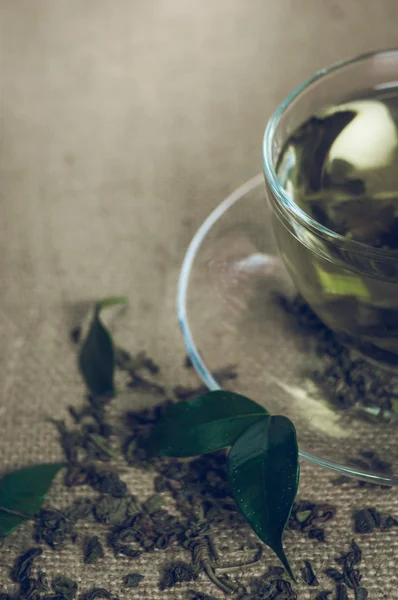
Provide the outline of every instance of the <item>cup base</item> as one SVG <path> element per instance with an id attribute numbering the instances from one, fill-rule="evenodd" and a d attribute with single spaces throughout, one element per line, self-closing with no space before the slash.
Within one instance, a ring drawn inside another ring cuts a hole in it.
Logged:
<path id="1" fill-rule="evenodd" d="M 258 175 L 243 185 L 222 202 L 201 226 L 189 246 L 180 275 L 178 299 L 178 315 L 186 346 L 193 365 L 209 389 L 227 388 L 247 396 L 263 405 L 273 414 L 285 414 L 295 423 L 302 458 L 348 475 L 385 485 L 398 485 L 398 451 L 396 440 L 398 417 L 393 411 L 387 419 L 378 419 L 371 407 L 359 403 L 343 408 L 331 403 L 324 386 L 319 384 L 313 376 L 314 371 L 324 369 L 323 359 L 317 350 L 317 337 L 294 325 L 292 318 L 281 306 L 280 297 L 291 299 L 296 295 L 294 286 L 279 256 L 271 227 L 270 213 L 265 197 L 263 175 Z"/>

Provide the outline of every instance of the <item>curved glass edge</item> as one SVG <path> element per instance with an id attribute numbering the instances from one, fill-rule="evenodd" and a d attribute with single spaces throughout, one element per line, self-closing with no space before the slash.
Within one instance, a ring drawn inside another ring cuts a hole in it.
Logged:
<path id="1" fill-rule="evenodd" d="M 279 202 L 292 217 L 319 236 L 348 250 L 355 253 L 360 253 L 372 259 L 377 259 L 387 261 L 396 261 L 396 257 L 391 255 L 387 250 L 371 248 L 361 243 L 347 239 L 320 224 L 293 202 L 291 198 L 281 186 L 272 163 L 272 154 L 274 137 L 277 126 L 282 116 L 292 103 L 296 99 L 313 84 L 325 76 L 346 67 L 372 58 L 396 54 L 398 59 L 398 47 L 389 49 L 360 54 L 352 58 L 337 62 L 330 66 L 320 70 L 296 87 L 282 102 L 272 115 L 268 122 L 264 133 L 262 149 L 264 174 L 272 192 Z"/>
<path id="2" fill-rule="evenodd" d="M 190 276 L 193 264 L 199 249 L 207 234 L 224 213 L 247 194 L 264 183 L 264 177 L 261 172 L 236 189 L 216 207 L 204 221 L 192 239 L 189 245 L 183 261 L 178 282 L 177 297 L 177 315 L 180 328 L 188 355 L 196 371 L 206 386 L 212 391 L 221 389 L 220 385 L 212 375 L 201 356 L 195 343 L 187 316 L 187 294 Z M 354 468 L 344 466 L 313 455 L 305 451 L 299 450 L 299 457 L 318 466 L 358 479 L 381 485 L 394 486 L 398 485 L 398 479 L 379 475 L 364 473 Z"/>
<path id="3" fill-rule="evenodd" d="M 211 391 L 220 389 L 220 387 L 205 364 L 199 353 L 193 338 L 189 325 L 187 316 L 186 305 L 187 293 L 190 275 L 195 258 L 204 238 L 213 226 L 219 219 L 233 204 L 264 182 L 264 176 L 260 173 L 249 180 L 230 194 L 207 218 L 203 223 L 194 236 L 189 246 L 183 261 L 178 284 L 177 301 L 177 313 L 179 324 L 181 329 L 188 354 L 196 370 L 206 385 Z"/>

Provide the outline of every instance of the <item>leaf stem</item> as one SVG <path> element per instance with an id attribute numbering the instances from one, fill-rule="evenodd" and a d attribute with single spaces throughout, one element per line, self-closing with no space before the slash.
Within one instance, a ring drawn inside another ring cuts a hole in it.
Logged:
<path id="1" fill-rule="evenodd" d="M 223 566 L 214 565 L 215 570 L 219 573 L 225 573 L 237 571 L 242 568 L 251 566 L 257 563 L 261 559 L 262 553 L 262 549 L 260 546 L 260 551 L 258 550 L 253 558 L 246 562 L 235 564 L 230 563 Z"/>
<path id="2" fill-rule="evenodd" d="M 215 561 L 217 562 L 219 559 L 219 555 L 215 546 L 212 536 L 208 535 L 207 538 L 209 549 L 210 553 Z"/>
<path id="3" fill-rule="evenodd" d="M 21 517 L 22 518 L 30 520 L 34 520 L 34 516 L 29 514 L 14 510 L 5 508 L 1 506 L 0 507 L 0 512 L 5 512 L 5 513 Z"/>
<path id="4" fill-rule="evenodd" d="M 206 560 L 201 562 L 205 571 L 210 580 L 225 593 L 228 594 L 235 590 L 237 586 L 234 586 L 234 589 L 228 586 L 217 577 L 214 572 L 210 565 L 209 561 Z"/>

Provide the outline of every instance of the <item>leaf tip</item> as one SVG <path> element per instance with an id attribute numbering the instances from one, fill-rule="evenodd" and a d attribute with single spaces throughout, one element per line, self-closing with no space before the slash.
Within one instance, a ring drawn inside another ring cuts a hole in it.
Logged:
<path id="1" fill-rule="evenodd" d="M 294 583 L 298 583 L 295 577 L 292 569 L 287 558 L 283 548 L 282 543 L 279 548 L 273 548 L 275 552 L 280 560 L 287 573 Z"/>
<path id="2" fill-rule="evenodd" d="M 101 300 L 96 303 L 96 311 L 98 312 L 105 308 L 121 304 L 127 304 L 128 302 L 128 297 L 126 296 L 119 296 L 117 297 L 113 297 L 105 298 Z"/>

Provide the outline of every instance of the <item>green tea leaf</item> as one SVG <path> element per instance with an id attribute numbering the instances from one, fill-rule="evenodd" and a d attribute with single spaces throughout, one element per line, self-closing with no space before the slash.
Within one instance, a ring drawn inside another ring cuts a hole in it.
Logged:
<path id="1" fill-rule="evenodd" d="M 100 317 L 102 309 L 119 304 L 123 304 L 127 302 L 126 297 L 118 297 L 105 299 L 97 303 L 93 319 L 89 331 L 81 349 L 79 357 L 79 367 L 82 375 L 88 387 L 92 393 L 97 394 L 114 393 L 114 387 L 115 353 L 113 342 L 109 333 L 102 323 Z"/>
<path id="2" fill-rule="evenodd" d="M 255 532 L 278 556 L 289 574 L 293 578 L 292 572 L 283 549 L 282 536 L 296 496 L 299 479 L 299 471 L 298 450 L 295 429 L 290 420 L 282 416 L 276 416 L 262 419 L 250 425 L 241 435 L 232 447 L 229 456 L 229 483 L 237 505 Z"/>
<path id="3" fill-rule="evenodd" d="M 55 476 L 65 465 L 61 463 L 50 463 L 22 468 L 22 469 L 6 474 L 0 482 L 0 538 L 5 536 L 17 527 L 23 522 L 30 519 L 38 512 Z"/>
<path id="4" fill-rule="evenodd" d="M 231 446 L 242 432 L 250 425 L 269 414 L 264 408 L 246 397 L 227 391 L 213 391 L 191 400 L 181 401 L 170 407 L 163 418 L 154 428 L 149 444 L 150 449 L 155 453 L 169 456 L 184 457 L 195 456 Z"/>
<path id="5" fill-rule="evenodd" d="M 0 540 L 22 524 L 24 522 L 30 519 L 30 517 L 8 513 L 1 509 L 0 510 Z"/>

